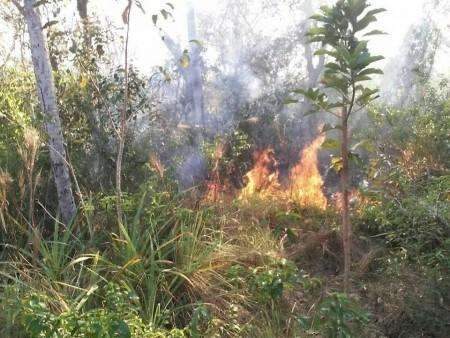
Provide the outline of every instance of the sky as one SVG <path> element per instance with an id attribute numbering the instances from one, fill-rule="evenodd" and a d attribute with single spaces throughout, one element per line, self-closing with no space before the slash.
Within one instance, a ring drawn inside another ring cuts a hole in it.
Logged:
<path id="1" fill-rule="evenodd" d="M 386 7 L 387 11 L 379 16 L 378 27 L 390 34 L 372 38 L 371 44 L 374 54 L 383 54 L 388 60 L 396 56 L 399 51 L 404 37 L 411 25 L 419 21 L 424 12 L 425 0 L 372 0 L 373 7 Z M 136 7 L 132 17 L 130 48 L 132 60 L 142 69 L 148 70 L 155 65 L 162 65 L 168 57 L 170 57 L 160 38 L 160 34 L 151 22 L 151 14 L 156 12 L 165 1 L 156 0 L 150 1 L 143 0 L 146 11 L 145 16 Z M 171 0 L 175 7 L 173 20 L 169 20 L 162 25 L 168 31 L 184 40 L 180 33 L 186 31 L 186 4 L 188 0 Z M 99 14 L 106 17 L 119 27 L 123 25 L 121 21 L 121 15 L 126 1 L 115 1 L 114 5 L 110 5 L 113 0 L 94 0 Z M 201 12 L 213 13 L 221 0 L 191 0 Z M 277 27 L 270 27 L 270 22 L 266 22 L 268 29 L 274 29 Z"/>
<path id="2" fill-rule="evenodd" d="M 130 52 L 131 62 L 145 73 L 151 73 L 153 66 L 163 66 L 170 55 L 161 40 L 161 32 L 153 25 L 151 16 L 169 1 L 174 5 L 173 18 L 166 21 L 159 20 L 158 24 L 162 26 L 166 32 L 184 42 L 184 47 L 189 48 L 186 35 L 186 5 L 188 1 L 193 3 L 201 14 L 213 15 L 218 7 L 225 0 L 139 0 L 145 9 L 145 15 L 137 7 L 133 7 L 130 30 Z M 377 66 L 382 67 L 399 56 L 403 40 L 409 29 L 414 23 L 418 23 L 426 11 L 426 4 L 435 0 L 372 0 L 371 4 L 375 7 L 387 8 L 387 12 L 380 14 L 378 23 L 373 25 L 389 34 L 372 38 L 369 46 L 374 54 L 381 54 L 386 57 L 386 61 L 382 62 Z M 90 0 L 90 6 L 101 20 L 117 28 L 117 34 L 124 34 L 124 26 L 121 16 L 127 2 L 126 0 Z M 450 43 L 447 42 L 447 46 L 437 57 L 436 69 L 440 72 L 448 74 L 447 60 L 449 55 Z M 70 1 L 67 18 L 68 24 L 76 24 L 78 18 L 76 14 L 76 1 Z M 274 21 L 266 20 L 262 23 L 264 29 L 277 32 L 284 21 Z M 449 12 L 433 14 L 448 28 L 448 16 Z M 0 27 L 0 38 L 8 44 L 8 29 Z M 118 58 L 115 62 L 121 62 L 120 51 L 117 51 Z"/>

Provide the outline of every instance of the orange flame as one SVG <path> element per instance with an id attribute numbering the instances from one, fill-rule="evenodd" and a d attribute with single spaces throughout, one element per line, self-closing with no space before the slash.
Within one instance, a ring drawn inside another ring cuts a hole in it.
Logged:
<path id="1" fill-rule="evenodd" d="M 324 209 L 327 207 L 327 199 L 323 193 L 322 189 L 324 183 L 318 168 L 318 151 L 325 139 L 325 135 L 320 135 L 307 147 L 301 152 L 299 162 L 291 169 L 289 177 L 289 182 L 286 190 L 282 187 L 279 181 L 279 177 L 278 164 L 275 158 L 274 151 L 270 148 L 255 154 L 255 165 L 245 176 L 248 182 L 242 190 L 238 199 L 245 200 L 252 196 L 256 195 L 261 198 L 265 198 L 272 197 L 292 201 L 303 207 L 314 207 Z"/>
<path id="2" fill-rule="evenodd" d="M 270 148 L 254 154 L 255 160 L 255 165 L 245 176 L 247 180 L 247 184 L 242 190 L 239 199 L 244 199 L 257 194 L 261 197 L 266 197 L 275 193 L 279 190 L 280 186 L 278 179 L 279 174 L 277 168 L 278 163 L 275 158 L 273 149 Z"/>
<path id="3" fill-rule="evenodd" d="M 320 209 L 325 209 L 327 206 L 327 200 L 322 191 L 322 188 L 324 183 L 318 168 L 318 152 L 325 139 L 325 135 L 320 135 L 307 147 L 301 152 L 300 160 L 296 166 L 291 169 L 290 176 L 290 181 L 291 199 L 300 205 L 306 207 L 316 207 Z"/>

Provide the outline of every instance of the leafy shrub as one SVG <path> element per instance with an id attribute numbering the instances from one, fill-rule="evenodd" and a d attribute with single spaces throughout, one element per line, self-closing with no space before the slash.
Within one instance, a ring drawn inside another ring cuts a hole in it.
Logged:
<path id="1" fill-rule="evenodd" d="M 251 293 L 258 300 L 264 303 L 272 301 L 279 300 L 283 295 L 283 291 L 292 287 L 296 284 L 300 282 L 300 274 L 295 264 L 285 259 L 276 260 L 274 258 L 273 261 L 266 265 L 255 267 L 245 267 L 241 265 L 234 265 L 229 268 L 227 272 L 227 277 L 231 284 L 241 287 L 247 287 Z"/>
<path id="2" fill-rule="evenodd" d="M 370 160 L 368 167 L 368 185 L 366 191 L 365 201 L 359 211 L 359 226 L 365 233 L 385 239 L 386 244 L 392 248 L 403 250 L 408 258 L 415 259 L 439 250 L 450 235 L 450 210 L 448 201 L 450 188 L 449 161 L 448 151 L 450 147 L 448 136 L 450 125 L 450 99 L 447 82 L 442 82 L 438 87 L 427 85 L 424 91 L 424 97 L 412 106 L 400 109 L 385 107 L 374 108 L 369 114 L 369 128 L 365 129 L 362 137 L 365 143 L 369 144 Z"/>
<path id="3" fill-rule="evenodd" d="M 186 330 L 177 330 L 163 331 L 155 329 L 150 325 L 145 323 L 139 316 L 139 298 L 133 293 L 113 283 L 108 283 L 101 290 L 98 296 L 101 300 L 98 307 L 84 310 L 84 305 L 87 300 L 88 296 L 77 303 L 69 304 L 68 308 L 61 313 L 55 312 L 51 305 L 51 299 L 44 295 L 34 292 L 24 293 L 22 299 L 15 304 L 19 308 L 13 309 L 17 316 L 20 329 L 29 337 L 87 337 L 98 338 L 117 337 L 121 338 L 136 337 L 145 337 L 149 338 L 166 337 L 180 338 L 186 336 Z"/>
<path id="4" fill-rule="evenodd" d="M 299 317 L 299 325 L 309 333 L 318 332 L 329 338 L 341 338 L 360 337 L 360 333 L 363 326 L 369 322 L 368 313 L 361 308 L 352 300 L 344 294 L 338 293 L 332 293 L 321 301 L 318 305 L 315 315 L 311 317 Z"/>
<path id="5" fill-rule="evenodd" d="M 408 258 L 415 259 L 422 255 L 429 258 L 430 264 L 433 259 L 431 252 L 440 252 L 441 258 L 435 257 L 434 262 L 439 260 L 445 264 L 445 256 L 447 252 L 444 248 L 446 241 L 450 236 L 449 222 L 450 218 L 450 209 L 447 196 L 450 186 L 450 176 L 425 178 L 422 182 L 399 184 L 399 191 L 394 195 L 383 193 L 371 194 L 370 199 L 361 210 L 359 222 L 362 229 L 371 235 L 376 235 L 385 239 L 386 243 L 391 247 L 405 250 Z"/>

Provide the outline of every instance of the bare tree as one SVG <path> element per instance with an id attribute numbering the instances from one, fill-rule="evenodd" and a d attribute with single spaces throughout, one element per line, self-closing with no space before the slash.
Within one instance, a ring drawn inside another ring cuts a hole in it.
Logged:
<path id="1" fill-rule="evenodd" d="M 77 9 L 80 16 L 83 20 L 86 20 L 88 17 L 88 11 L 87 7 L 88 3 L 88 0 L 77 0 Z"/>
<path id="2" fill-rule="evenodd" d="M 118 147 L 116 165 L 116 204 L 118 221 L 119 225 L 123 224 L 122 195 L 121 184 L 122 166 L 127 124 L 126 123 L 128 106 L 128 97 L 129 93 L 128 88 L 129 73 L 128 64 L 128 56 L 129 34 L 130 26 L 129 24 L 132 4 L 132 0 L 128 0 L 128 4 L 122 16 L 124 22 L 127 26 L 126 30 L 124 60 L 124 67 L 125 75 L 123 108 L 120 114 L 118 137 Z"/>
<path id="3" fill-rule="evenodd" d="M 46 42 L 44 35 L 40 16 L 38 10 L 38 4 L 36 0 L 24 0 L 23 6 L 16 0 L 12 0 L 14 4 L 24 16 L 27 26 L 30 40 L 32 60 L 36 79 L 37 89 L 38 95 L 43 113 L 45 117 L 45 127 L 48 137 L 47 141 L 50 153 L 51 164 L 57 191 L 59 207 L 63 221 L 67 223 L 72 220 L 76 212 L 76 206 L 72 190 L 69 167 L 66 157 L 61 122 L 57 105 L 56 93 L 50 60 Z"/>
<path id="4" fill-rule="evenodd" d="M 188 38 L 191 46 L 189 53 L 189 63 L 185 68 L 180 64 L 178 68 L 184 82 L 184 102 L 183 107 L 185 118 L 194 124 L 205 126 L 205 120 L 203 82 L 203 62 L 201 54 L 201 46 L 198 40 L 195 9 L 191 1 L 189 1 L 187 19 L 188 27 Z M 170 52 L 175 60 L 182 58 L 184 52 L 179 43 L 175 42 L 169 35 L 165 34 L 163 40 L 167 48 Z"/>

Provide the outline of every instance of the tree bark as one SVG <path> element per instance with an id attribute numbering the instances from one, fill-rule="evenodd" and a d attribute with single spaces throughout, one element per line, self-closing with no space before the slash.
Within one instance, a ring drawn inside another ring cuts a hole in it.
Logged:
<path id="1" fill-rule="evenodd" d="M 179 65 L 178 69 L 184 81 L 184 105 L 183 110 L 185 117 L 189 123 L 203 127 L 206 123 L 205 119 L 203 81 L 203 61 L 201 55 L 201 46 L 191 40 L 198 40 L 197 34 L 195 9 L 192 2 L 188 2 L 188 12 L 187 16 L 188 32 L 188 38 L 191 42 L 190 55 L 190 63 L 188 67 L 184 68 Z M 174 41 L 170 36 L 165 35 L 163 38 L 164 43 L 175 59 L 178 60 L 182 57 L 183 52 L 179 44 Z"/>
<path id="2" fill-rule="evenodd" d="M 77 9 L 80 16 L 83 20 L 87 19 L 87 8 L 88 0 L 77 0 Z"/>
<path id="3" fill-rule="evenodd" d="M 187 84 L 188 93 L 192 103 L 192 112 L 194 123 L 204 127 L 206 122 L 205 120 L 204 107 L 203 82 L 203 77 L 202 73 L 203 64 L 201 56 L 201 47 L 196 43 L 191 41 L 198 40 L 197 34 L 195 10 L 193 4 L 189 1 L 188 15 L 187 19 L 188 25 L 188 37 L 191 42 L 191 63 L 188 69 L 189 74 Z"/>
<path id="4" fill-rule="evenodd" d="M 349 279 L 351 263 L 351 226 L 349 216 L 349 163 L 349 157 L 348 148 L 349 144 L 348 127 L 348 113 L 346 108 L 343 108 L 341 117 L 342 129 L 341 157 L 342 159 L 341 179 L 342 209 L 341 213 L 342 219 L 342 233 L 343 239 L 344 261 L 344 288 L 346 293 L 349 293 L 350 281 Z"/>
<path id="5" fill-rule="evenodd" d="M 32 59 L 37 85 L 38 95 L 45 118 L 45 127 L 48 137 L 48 145 L 50 153 L 51 164 L 57 191 L 59 207 L 62 219 L 66 224 L 72 220 L 76 212 L 76 207 L 71 185 L 69 166 L 66 155 L 60 117 L 57 105 L 57 101 L 53 75 L 48 51 L 43 32 L 40 16 L 35 6 L 37 0 L 25 0 L 23 8 L 20 9 L 24 16 L 26 21 L 30 39 Z"/>
<path id="6" fill-rule="evenodd" d="M 123 225 L 122 195 L 121 183 L 122 177 L 122 166 L 124 149 L 126 133 L 126 121 L 128 106 L 128 97 L 129 93 L 128 86 L 128 46 L 129 40 L 130 20 L 130 16 L 132 4 L 132 0 L 128 0 L 128 5 L 125 11 L 126 15 L 126 20 L 125 24 L 127 25 L 126 32 L 125 44 L 124 67 L 125 72 L 124 79 L 125 80 L 123 108 L 120 114 L 120 123 L 118 137 L 118 148 L 116 166 L 116 207 L 117 211 L 118 223 L 120 226 Z"/>

